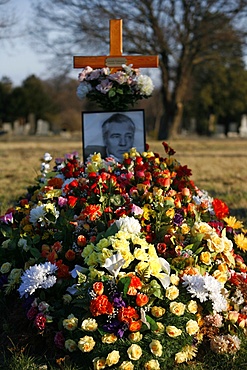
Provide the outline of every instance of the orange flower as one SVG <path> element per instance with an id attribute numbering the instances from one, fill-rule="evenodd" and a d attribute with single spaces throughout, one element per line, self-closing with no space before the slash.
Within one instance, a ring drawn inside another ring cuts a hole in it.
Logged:
<path id="1" fill-rule="evenodd" d="M 73 261 L 75 258 L 75 252 L 73 250 L 69 249 L 65 254 L 65 258 L 69 261 Z"/>
<path id="2" fill-rule="evenodd" d="M 57 273 L 57 277 L 60 278 L 68 278 L 70 277 L 69 268 L 68 266 L 62 263 L 62 260 L 58 260 L 56 263 L 56 265 L 58 268 Z"/>
<path id="3" fill-rule="evenodd" d="M 134 321 L 136 320 L 130 320 L 129 325 L 129 331 L 134 332 L 136 332 L 140 330 L 142 326 L 142 321 L 140 320 Z"/>
<path id="4" fill-rule="evenodd" d="M 141 280 L 136 276 L 135 275 L 131 276 L 131 279 L 127 294 L 129 295 L 133 295 L 133 296 L 137 294 L 137 289 L 141 289 L 142 288 L 142 284 Z"/>
<path id="5" fill-rule="evenodd" d="M 87 241 L 85 236 L 83 235 L 79 235 L 77 238 L 77 245 L 81 247 L 84 247 L 86 245 Z"/>
<path id="6" fill-rule="evenodd" d="M 118 316 L 118 320 L 122 322 L 125 322 L 130 323 L 132 319 L 139 319 L 139 315 L 135 308 L 134 308 L 130 306 L 126 307 L 122 307 L 119 309 Z"/>
<path id="7" fill-rule="evenodd" d="M 109 301 L 107 296 L 106 295 L 102 295 L 98 296 L 90 302 L 90 310 L 93 316 L 98 316 L 104 314 L 111 314 L 113 311 L 113 307 L 111 303 Z"/>
<path id="8" fill-rule="evenodd" d="M 104 286 L 102 282 L 95 282 L 93 285 L 93 289 L 94 291 L 98 296 L 103 294 L 104 288 Z"/>
<path id="9" fill-rule="evenodd" d="M 142 293 L 138 293 L 136 297 L 136 302 L 137 306 L 141 307 L 147 304 L 149 300 L 149 299 L 147 295 Z"/>

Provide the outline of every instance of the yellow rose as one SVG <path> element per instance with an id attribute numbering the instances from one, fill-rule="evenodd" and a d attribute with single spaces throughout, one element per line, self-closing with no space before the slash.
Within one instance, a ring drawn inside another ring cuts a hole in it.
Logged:
<path id="1" fill-rule="evenodd" d="M 89 255 L 90 257 L 90 255 L 94 250 L 94 244 L 89 244 L 83 249 L 83 253 L 82 251 L 81 256 L 85 258 L 86 259 Z"/>
<path id="2" fill-rule="evenodd" d="M 93 367 L 94 365 L 93 369 L 96 370 L 101 370 L 105 369 L 105 366 L 106 362 L 105 358 L 102 358 L 98 357 L 94 359 L 93 360 Z"/>
<path id="3" fill-rule="evenodd" d="M 234 311 L 230 311 L 228 314 L 228 318 L 232 323 L 236 323 L 238 321 L 239 313 L 240 312 Z"/>
<path id="4" fill-rule="evenodd" d="M 106 363 L 104 363 L 108 366 L 112 366 L 118 363 L 119 362 L 120 356 L 119 351 L 114 350 L 108 354 L 106 359 Z"/>
<path id="5" fill-rule="evenodd" d="M 144 364 L 144 369 L 147 370 L 160 370 L 160 365 L 158 361 L 153 359 Z"/>
<path id="6" fill-rule="evenodd" d="M 171 337 L 176 337 L 181 335 L 182 334 L 182 330 L 177 328 L 178 327 L 172 326 L 167 326 L 166 329 L 166 333 Z"/>
<path id="7" fill-rule="evenodd" d="M 133 342 L 140 342 L 138 341 L 142 340 L 143 335 L 138 331 L 137 332 L 133 332 L 128 335 L 129 340 Z"/>
<path id="8" fill-rule="evenodd" d="M 87 266 L 96 266 L 98 262 L 98 254 L 96 252 L 92 252 L 88 257 L 88 258 L 85 259 L 87 264 L 89 265 Z"/>
<path id="9" fill-rule="evenodd" d="M 197 313 L 198 307 L 197 302 L 193 300 L 192 300 L 188 302 L 187 307 L 188 311 L 193 314 Z"/>
<path id="10" fill-rule="evenodd" d="M 225 246 L 223 241 L 221 237 L 215 232 L 213 232 L 210 236 L 210 237 L 207 241 L 207 245 L 210 251 L 213 252 L 220 253 L 224 251 Z"/>
<path id="11" fill-rule="evenodd" d="M 161 357 L 162 353 L 162 345 L 159 340 L 155 340 L 153 339 L 151 343 L 149 345 L 150 350 L 152 353 L 153 354 L 158 357 Z"/>
<path id="12" fill-rule="evenodd" d="M 199 326 L 197 322 L 198 321 L 193 320 L 189 320 L 186 324 L 186 332 L 190 335 L 195 335 L 199 330 Z"/>
<path id="13" fill-rule="evenodd" d="M 118 369 L 121 370 L 134 370 L 134 365 L 129 361 L 124 361 L 119 367 Z"/>
<path id="14" fill-rule="evenodd" d="M 185 309 L 185 305 L 181 302 L 171 302 L 170 305 L 170 312 L 178 316 L 182 316 L 184 313 Z"/>
<path id="15" fill-rule="evenodd" d="M 210 253 L 206 251 L 207 252 L 202 252 L 200 255 L 200 261 L 205 264 L 208 265 L 212 264 L 211 263 L 211 255 Z"/>
<path id="16" fill-rule="evenodd" d="M 171 284 L 175 285 L 175 286 L 179 285 L 180 279 L 176 274 L 171 274 L 170 276 L 170 280 Z"/>
<path id="17" fill-rule="evenodd" d="M 166 290 L 166 297 L 170 300 L 175 300 L 179 295 L 179 290 L 176 286 L 173 285 L 169 286 Z"/>
<path id="18" fill-rule="evenodd" d="M 97 330 L 98 326 L 97 321 L 94 319 L 91 318 L 83 320 L 82 325 L 81 323 L 81 328 L 86 331 L 93 331 Z"/>
<path id="19" fill-rule="evenodd" d="M 185 352 L 179 352 L 175 354 L 175 362 L 179 364 L 187 361 L 187 356 Z"/>
<path id="20" fill-rule="evenodd" d="M 154 332 L 156 335 L 160 335 L 164 333 L 165 329 L 164 325 L 160 322 L 156 322 L 156 323 L 158 327 Z"/>
<path id="21" fill-rule="evenodd" d="M 165 313 L 166 312 L 165 308 L 164 308 L 160 306 L 153 306 L 151 309 L 151 313 L 154 317 L 158 318 L 162 317 Z"/>
<path id="22" fill-rule="evenodd" d="M 207 239 L 210 235 L 211 234 L 213 229 L 212 228 L 208 223 L 204 222 L 195 222 L 191 230 L 192 235 L 200 234 L 204 234 L 205 239 Z"/>
<path id="23" fill-rule="evenodd" d="M 104 335 L 103 335 L 101 339 L 102 341 L 102 343 L 109 344 L 115 343 L 117 340 L 118 339 L 116 335 L 112 333 L 108 333 Z"/>
<path id="24" fill-rule="evenodd" d="M 3 275 L 4 274 L 8 273 L 11 269 L 11 263 L 7 262 L 6 262 L 2 264 L 0 271 Z"/>
<path id="25" fill-rule="evenodd" d="M 89 336 L 84 336 L 84 337 L 79 339 L 78 346 L 79 349 L 83 352 L 91 352 L 95 345 L 95 341 L 94 341 L 93 337 Z"/>
<path id="26" fill-rule="evenodd" d="M 68 316 L 68 318 L 63 320 L 63 324 L 64 328 L 70 331 L 72 331 L 76 329 L 78 324 L 78 318 L 77 318 L 72 314 Z"/>
<path id="27" fill-rule="evenodd" d="M 189 233 L 190 231 L 190 227 L 186 224 L 182 224 L 181 227 L 182 234 L 185 235 Z"/>
<path id="28" fill-rule="evenodd" d="M 138 360 L 142 355 L 142 349 L 139 345 L 135 344 L 132 344 L 128 349 L 127 351 L 128 355 L 131 360 Z"/>
<path id="29" fill-rule="evenodd" d="M 224 272 L 218 271 L 220 270 L 215 270 L 212 275 L 215 279 L 221 283 L 225 284 L 228 279 L 228 275 Z"/>
<path id="30" fill-rule="evenodd" d="M 65 341 L 65 346 L 66 350 L 70 351 L 68 352 L 73 352 L 77 349 L 77 345 L 75 341 L 71 339 L 69 339 Z"/>
<path id="31" fill-rule="evenodd" d="M 110 242 L 107 238 L 103 238 L 96 244 L 95 249 L 96 251 L 100 251 L 104 248 L 105 248 L 109 247 L 110 243 Z"/>

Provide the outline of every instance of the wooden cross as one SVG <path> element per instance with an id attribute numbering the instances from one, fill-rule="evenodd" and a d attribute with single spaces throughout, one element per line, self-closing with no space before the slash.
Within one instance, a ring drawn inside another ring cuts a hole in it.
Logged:
<path id="1" fill-rule="evenodd" d="M 128 56 L 122 55 L 122 19 L 115 19 L 110 21 L 110 54 L 107 56 L 74 56 L 74 68 L 85 68 L 87 65 L 93 68 L 99 68 L 108 67 L 117 70 L 121 69 L 123 64 L 127 65 L 131 65 L 135 68 L 147 68 L 158 67 L 158 56 L 155 55 L 151 56 Z"/>

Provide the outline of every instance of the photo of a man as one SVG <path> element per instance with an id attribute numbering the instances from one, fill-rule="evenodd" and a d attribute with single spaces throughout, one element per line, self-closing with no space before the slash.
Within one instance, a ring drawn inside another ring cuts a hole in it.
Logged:
<path id="1" fill-rule="evenodd" d="M 135 125 L 131 118 L 121 113 L 115 113 L 103 122 L 102 129 L 103 139 L 106 149 L 106 155 L 111 156 L 117 160 L 122 161 L 124 153 L 128 152 L 134 145 Z"/>
<path id="2" fill-rule="evenodd" d="M 144 112 L 143 110 L 132 110 L 134 111 L 120 112 L 83 112 L 82 117 L 83 154 L 84 162 L 88 158 L 90 154 L 100 153 L 102 158 L 111 157 L 119 162 L 123 162 L 123 154 L 130 151 L 130 149 L 134 147 L 138 152 L 142 153 L 145 149 L 145 135 Z"/>

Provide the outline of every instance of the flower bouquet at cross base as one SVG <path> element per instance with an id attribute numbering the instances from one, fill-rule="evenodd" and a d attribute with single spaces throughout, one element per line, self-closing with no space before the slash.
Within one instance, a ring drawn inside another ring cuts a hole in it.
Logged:
<path id="1" fill-rule="evenodd" d="M 117 369 L 121 370 L 142 369 L 149 370 L 168 369 L 197 360 L 205 351 L 220 356 L 227 354 L 233 357 L 241 347 L 241 340 L 247 333 L 247 268 L 246 263 L 247 235 L 242 222 L 231 216 L 226 204 L 197 188 L 191 179 L 191 171 L 186 165 L 182 166 L 174 156 L 175 151 L 164 142 L 165 157 L 148 150 L 139 154 L 134 148 L 124 155 L 123 163 L 119 163 L 110 157 L 103 160 L 99 154 L 90 155 L 86 164 L 81 162 L 76 152 L 57 159 L 51 168 L 51 155 L 46 152 L 41 165 L 41 173 L 35 185 L 11 208 L 0 219 L 0 287 L 2 296 L 16 296 L 31 331 L 37 333 L 37 339 L 59 357 L 66 353 L 75 364 L 83 364 L 83 370 L 100 369 Z"/>
<path id="2" fill-rule="evenodd" d="M 154 88 L 152 80 L 149 76 L 141 74 L 140 69 L 135 69 L 130 66 L 123 65 L 121 70 L 112 73 L 112 70 L 108 67 L 100 69 L 93 69 L 88 66 L 81 71 L 78 78 L 80 83 L 77 89 L 77 96 L 81 99 L 86 97 L 91 101 L 96 103 L 105 110 L 115 111 L 116 110 L 128 110 L 130 105 L 132 107 L 140 100 L 150 98 Z"/>

